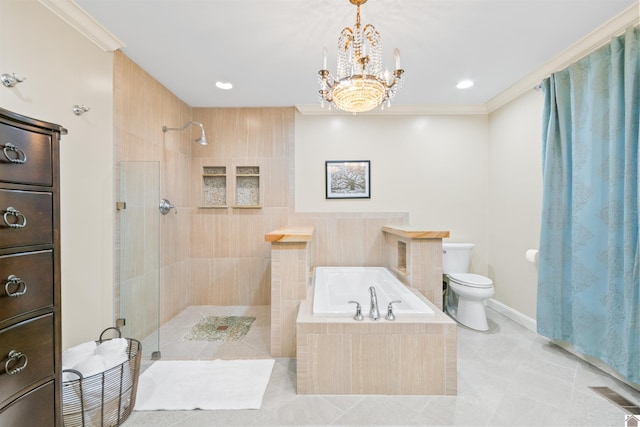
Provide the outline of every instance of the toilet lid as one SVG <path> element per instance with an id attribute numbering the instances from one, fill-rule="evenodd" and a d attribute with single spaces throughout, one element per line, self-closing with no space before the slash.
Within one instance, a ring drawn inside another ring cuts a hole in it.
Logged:
<path id="1" fill-rule="evenodd" d="M 449 277 L 454 281 L 462 285 L 471 287 L 486 288 L 491 287 L 493 284 L 492 280 L 486 277 L 477 274 L 467 273 L 458 273 L 456 274 L 450 274 Z"/>

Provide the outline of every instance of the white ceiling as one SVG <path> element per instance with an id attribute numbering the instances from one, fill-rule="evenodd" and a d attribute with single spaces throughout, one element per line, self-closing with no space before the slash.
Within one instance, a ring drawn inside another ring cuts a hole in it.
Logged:
<path id="1" fill-rule="evenodd" d="M 356 8 L 346 0 L 316 0 L 311 2 L 298 0 L 76 0 L 77 4 L 124 43 L 124 53 L 191 107 L 289 106 L 318 103 L 317 71 L 321 68 L 323 46 L 329 49 L 329 69 L 334 71 L 337 38 L 341 28 L 354 25 Z M 394 105 L 472 105 L 485 103 L 534 71 L 604 23 L 639 0 L 371 0 L 362 6 L 362 23 L 372 23 L 382 35 L 384 62 L 393 69 L 393 48 L 399 48 L 402 55 L 402 66 L 406 71 L 403 86 L 395 98 Z M 460 79 L 474 79 L 475 87 L 462 91 L 454 87 Z M 222 91 L 213 86 L 217 80 L 233 82 L 234 90 Z"/>

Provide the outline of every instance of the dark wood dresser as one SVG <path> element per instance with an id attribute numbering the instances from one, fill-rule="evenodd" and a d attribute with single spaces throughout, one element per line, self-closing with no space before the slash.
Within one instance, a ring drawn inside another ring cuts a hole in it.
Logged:
<path id="1" fill-rule="evenodd" d="M 63 127 L 27 117 L 0 108 L 0 427 L 62 426 L 61 379 L 61 310 L 59 160 L 59 148 L 60 136 L 68 132 Z"/>

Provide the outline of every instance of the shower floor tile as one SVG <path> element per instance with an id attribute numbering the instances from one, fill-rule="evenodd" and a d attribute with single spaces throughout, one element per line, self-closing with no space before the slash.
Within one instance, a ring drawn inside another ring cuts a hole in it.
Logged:
<path id="1" fill-rule="evenodd" d="M 202 360 L 225 359 L 254 359 L 271 358 L 269 349 L 270 335 L 270 306 L 192 306 L 187 308 L 161 327 L 159 335 L 161 360 Z M 247 334 L 240 341 L 194 341 L 185 338 L 196 324 L 203 319 L 212 316 L 250 316 L 256 318 Z M 147 346 L 156 347 L 156 334 L 148 337 L 141 343 Z"/>

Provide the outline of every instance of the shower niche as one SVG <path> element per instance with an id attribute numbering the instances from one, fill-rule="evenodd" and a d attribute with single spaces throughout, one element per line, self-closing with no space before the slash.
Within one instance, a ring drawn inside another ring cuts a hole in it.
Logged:
<path id="1" fill-rule="evenodd" d="M 226 173 L 227 169 L 225 166 L 205 166 L 203 169 L 203 173 L 202 177 L 203 181 L 203 195 L 202 206 L 210 208 L 227 208 L 227 177 Z"/>
<path id="2" fill-rule="evenodd" d="M 257 209 L 261 208 L 260 166 L 235 166 L 235 179 L 232 177 L 230 182 L 227 176 L 228 169 L 234 170 L 225 166 L 203 166 L 202 183 L 202 208 L 228 208 L 228 190 L 232 193 L 235 199 L 233 208 Z M 231 184 L 233 187 L 229 188 Z"/>
<path id="3" fill-rule="evenodd" d="M 235 189 L 236 203 L 234 207 L 239 208 L 260 208 L 260 171 L 258 166 L 236 166 L 236 181 Z"/>

